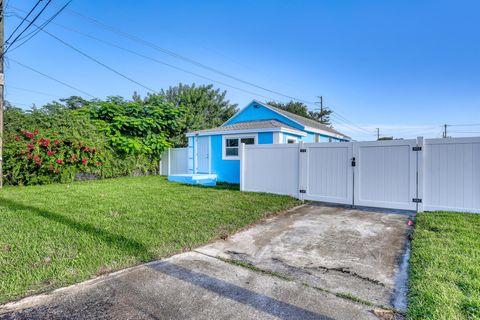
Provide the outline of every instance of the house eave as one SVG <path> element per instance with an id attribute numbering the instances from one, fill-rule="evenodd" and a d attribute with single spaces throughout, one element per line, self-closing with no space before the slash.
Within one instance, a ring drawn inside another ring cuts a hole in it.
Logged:
<path id="1" fill-rule="evenodd" d="M 347 140 L 351 140 L 351 138 L 340 134 L 338 134 L 324 130 L 306 126 L 304 129 L 306 131 L 321 134 L 330 137 Z"/>
<path id="2" fill-rule="evenodd" d="M 200 136 L 220 135 L 241 134 L 253 133 L 270 132 L 283 132 L 301 136 L 307 136 L 307 133 L 299 130 L 295 130 L 287 128 L 281 127 L 274 127 L 272 128 L 250 129 L 235 130 L 215 131 L 199 131 L 187 132 L 186 135 L 187 137 Z"/>

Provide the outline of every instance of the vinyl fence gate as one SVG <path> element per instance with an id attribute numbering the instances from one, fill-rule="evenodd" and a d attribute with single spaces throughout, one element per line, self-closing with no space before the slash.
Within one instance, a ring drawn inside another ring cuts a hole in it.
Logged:
<path id="1" fill-rule="evenodd" d="M 446 210 L 480 212 L 480 138 L 433 139 L 427 140 L 420 138 L 408 140 L 334 143 L 314 143 L 291 145 L 280 144 L 268 145 L 249 145 L 241 147 L 240 158 L 241 190 L 273 193 L 290 195 L 301 199 L 351 205 L 420 211 L 427 210 Z"/>

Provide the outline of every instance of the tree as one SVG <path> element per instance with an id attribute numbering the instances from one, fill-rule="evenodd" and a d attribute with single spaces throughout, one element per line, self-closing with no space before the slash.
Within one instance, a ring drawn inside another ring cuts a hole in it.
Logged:
<path id="1" fill-rule="evenodd" d="M 281 103 L 272 101 L 268 101 L 267 104 L 274 107 L 314 120 L 327 125 L 330 125 L 330 117 L 329 117 L 332 112 L 330 109 L 325 107 L 318 111 L 309 111 L 308 106 L 301 102 L 297 102 L 292 100 L 286 103 Z"/>
<path id="2" fill-rule="evenodd" d="M 151 94 L 144 99 L 145 104 L 153 99 L 157 99 L 160 96 L 168 102 L 172 103 L 176 108 L 182 108 L 183 114 L 179 121 L 179 125 L 171 137 L 170 142 L 176 147 L 187 145 L 187 140 L 184 134 L 188 131 L 207 129 L 220 126 L 237 112 L 237 104 L 232 104 L 226 97 L 226 91 L 220 91 L 220 89 L 216 89 L 211 85 L 206 85 L 196 86 L 195 84 L 187 85 L 180 83 L 178 86 L 170 87 L 166 90 L 161 90 L 159 95 Z"/>
<path id="3" fill-rule="evenodd" d="M 296 102 L 292 100 L 286 103 L 275 102 L 273 101 L 268 101 L 267 104 L 274 107 L 293 113 L 307 118 L 310 118 L 310 116 L 307 105 L 301 102 Z"/>
<path id="4" fill-rule="evenodd" d="M 156 159 L 160 157 L 164 150 L 171 146 L 169 139 L 176 131 L 178 127 L 178 119 L 183 118 L 183 108 L 174 107 L 172 103 L 168 102 L 160 96 L 151 96 L 148 101 L 140 102 L 124 100 L 123 97 L 113 97 L 108 97 L 105 101 L 97 100 L 90 101 L 86 107 L 76 110 L 81 114 L 87 114 L 105 133 L 111 144 L 116 150 L 122 154 L 131 155 L 146 155 Z"/>

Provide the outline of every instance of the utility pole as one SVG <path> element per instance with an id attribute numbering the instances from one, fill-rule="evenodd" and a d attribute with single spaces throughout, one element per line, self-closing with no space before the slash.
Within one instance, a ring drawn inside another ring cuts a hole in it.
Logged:
<path id="1" fill-rule="evenodd" d="M 3 146 L 4 142 L 3 135 L 3 130 L 4 96 L 4 1 L 0 0 L 0 188 L 4 187 L 3 186 Z"/>
<path id="2" fill-rule="evenodd" d="M 447 129 L 448 125 L 446 124 L 444 124 L 444 127 L 443 138 L 447 138 Z"/>
<path id="3" fill-rule="evenodd" d="M 320 122 L 323 123 L 323 96 L 318 97 L 320 98 Z"/>
<path id="4" fill-rule="evenodd" d="M 376 128 L 377 134 L 377 142 L 380 138 L 380 129 L 378 128 Z"/>

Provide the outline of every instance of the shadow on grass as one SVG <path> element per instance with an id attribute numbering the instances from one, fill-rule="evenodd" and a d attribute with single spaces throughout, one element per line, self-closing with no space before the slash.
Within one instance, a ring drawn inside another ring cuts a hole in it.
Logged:
<path id="1" fill-rule="evenodd" d="M 57 213 L 43 209 L 13 201 L 5 198 L 0 198 L 0 206 L 12 211 L 27 211 L 30 213 L 37 215 L 54 222 L 62 224 L 76 231 L 84 232 L 93 236 L 97 239 L 114 246 L 120 249 L 129 255 L 137 257 L 142 261 L 150 261 L 155 257 L 149 252 L 148 248 L 141 243 L 121 235 L 114 234 L 90 224 L 77 221 Z"/>

